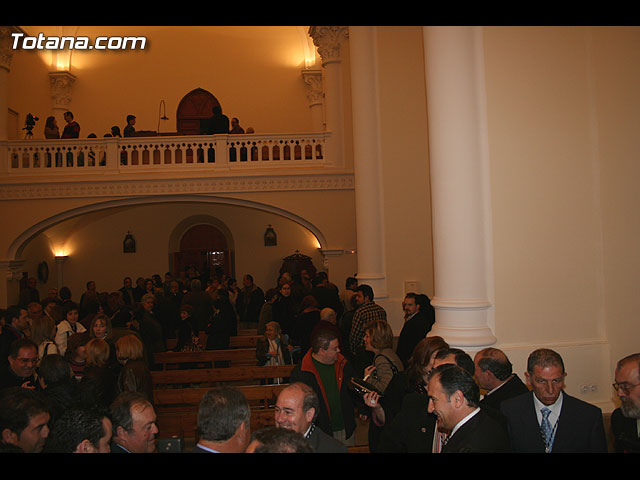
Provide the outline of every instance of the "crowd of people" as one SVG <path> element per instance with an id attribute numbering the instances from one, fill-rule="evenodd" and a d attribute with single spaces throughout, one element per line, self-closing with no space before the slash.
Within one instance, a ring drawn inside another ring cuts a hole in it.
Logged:
<path id="1" fill-rule="evenodd" d="M 273 287 L 264 290 L 246 273 L 240 284 L 219 270 L 209 277 L 190 268 L 182 279 L 170 274 L 124 279 L 121 287 L 110 292 L 99 292 L 95 281 L 86 282 L 86 290 L 74 298 L 69 288 L 53 289 L 41 300 L 35 279 L 27 280 L 17 304 L 2 311 L 0 342 L 0 452 L 123 452 L 144 453 L 171 450 L 158 430 L 153 398 L 154 353 L 168 351 L 216 350 L 229 348 L 230 338 L 243 329 L 255 329 L 260 337 L 256 347 L 256 365 L 292 364 L 293 369 L 275 403 L 274 425 L 251 433 L 249 404 L 240 391 L 229 386 L 213 387 L 203 398 L 198 411 L 196 452 L 292 452 L 345 453 L 354 442 L 358 417 L 368 425 L 368 450 L 373 453 L 524 452 L 606 452 L 608 448 L 601 409 L 563 392 L 565 373 L 563 358 L 553 350 L 537 349 L 530 354 L 523 382 L 514 371 L 504 351 L 488 347 L 471 356 L 438 336 L 428 335 L 436 319 L 427 295 L 408 293 L 403 300 L 404 323 L 396 342 L 384 308 L 375 301 L 373 289 L 350 276 L 341 289 L 331 282 L 326 273 L 302 269 L 296 273 L 281 272 Z M 611 425 L 616 451 L 639 451 L 640 399 L 640 353 L 619 360 L 613 385 L 622 405 L 612 413 Z"/>

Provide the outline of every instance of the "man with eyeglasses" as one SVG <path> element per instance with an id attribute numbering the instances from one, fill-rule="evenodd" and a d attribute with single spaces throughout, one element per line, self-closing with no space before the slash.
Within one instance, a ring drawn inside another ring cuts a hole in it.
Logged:
<path id="1" fill-rule="evenodd" d="M 615 372 L 615 382 L 613 386 L 621 402 L 620 407 L 614 410 L 611 417 L 611 427 L 614 438 L 615 451 L 619 453 L 624 452 L 640 453 L 640 353 L 635 353 L 618 361 Z"/>
<path id="2" fill-rule="evenodd" d="M 38 357 L 37 346 L 30 340 L 25 338 L 12 342 L 7 359 L 8 359 L 8 365 L 0 370 L 0 389 L 5 388 L 18 386 L 30 389 L 39 389 L 40 385 L 37 381 L 36 368 Z"/>
<path id="3" fill-rule="evenodd" d="M 555 351 L 548 349 L 538 349 L 531 353 L 528 359 L 525 377 L 532 391 L 502 402 L 501 411 L 506 418 L 513 451 L 517 453 L 605 453 L 608 451 L 601 409 L 567 394 L 563 391 L 566 374 L 561 356 Z"/>

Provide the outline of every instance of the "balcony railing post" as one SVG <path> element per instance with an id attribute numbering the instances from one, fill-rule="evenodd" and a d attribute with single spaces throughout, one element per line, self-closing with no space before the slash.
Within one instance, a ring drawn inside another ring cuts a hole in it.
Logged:
<path id="1" fill-rule="evenodd" d="M 229 134 L 218 134 L 213 136 L 215 144 L 215 164 L 222 167 L 227 168 L 229 167 L 229 144 L 228 146 Z"/>
<path id="2" fill-rule="evenodd" d="M 120 147 L 118 138 L 105 138 L 106 146 L 106 168 L 107 172 L 112 173 L 118 173 L 120 166 Z"/>

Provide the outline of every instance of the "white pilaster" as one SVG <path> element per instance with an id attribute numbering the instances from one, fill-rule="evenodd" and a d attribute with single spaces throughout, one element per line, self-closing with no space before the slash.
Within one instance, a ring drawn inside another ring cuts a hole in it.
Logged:
<path id="1" fill-rule="evenodd" d="M 453 346 L 474 348 L 493 344 L 496 340 L 488 324 L 494 309 L 489 297 L 492 292 L 492 274 L 490 189 L 488 171 L 484 63 L 481 27 L 437 27 L 424 27 L 425 58 L 432 196 L 435 294 L 432 303 L 436 311 L 436 323 L 430 335 L 441 335 Z"/>

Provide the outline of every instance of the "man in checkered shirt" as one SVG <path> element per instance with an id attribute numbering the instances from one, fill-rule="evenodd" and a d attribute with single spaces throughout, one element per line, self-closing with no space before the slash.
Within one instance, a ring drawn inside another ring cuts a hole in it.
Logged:
<path id="1" fill-rule="evenodd" d="M 359 373 L 365 366 L 366 361 L 363 357 L 365 354 L 363 341 L 366 325 L 372 321 L 377 320 L 387 320 L 387 315 L 385 310 L 380 306 L 374 302 L 374 293 L 372 288 L 366 284 L 362 284 L 357 287 L 354 295 L 356 299 L 357 309 L 353 317 L 351 331 L 349 339 L 349 348 L 354 361 L 354 365 Z"/>

